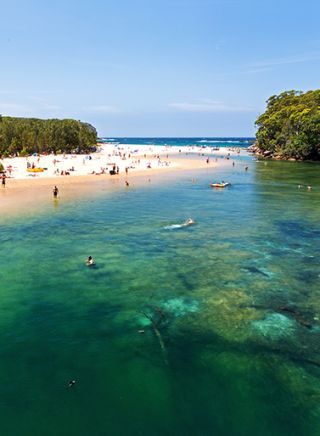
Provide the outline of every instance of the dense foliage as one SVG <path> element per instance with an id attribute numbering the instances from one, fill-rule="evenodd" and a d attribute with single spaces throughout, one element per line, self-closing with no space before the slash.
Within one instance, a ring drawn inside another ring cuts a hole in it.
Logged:
<path id="1" fill-rule="evenodd" d="M 318 160 L 320 159 L 320 90 L 305 92 L 289 91 L 270 97 L 267 103 L 267 110 L 257 119 L 256 124 L 259 127 L 256 135 L 257 140 L 256 145 L 263 152 L 267 151 L 281 158 L 288 158 Z"/>
<path id="2" fill-rule="evenodd" d="M 59 120 L 55 119 L 44 120 L 33 118 L 0 117 L 0 155 L 13 155 L 18 154 L 22 156 L 34 153 L 55 153 L 64 152 L 69 153 L 73 152 L 82 153 L 91 151 L 96 144 L 97 140 L 97 133 L 95 128 L 90 124 L 70 119 Z"/>

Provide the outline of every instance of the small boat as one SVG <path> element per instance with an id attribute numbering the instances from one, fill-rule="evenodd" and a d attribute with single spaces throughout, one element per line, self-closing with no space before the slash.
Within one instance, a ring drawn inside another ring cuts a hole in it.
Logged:
<path id="1" fill-rule="evenodd" d="M 217 188 L 224 188 L 231 185 L 230 183 L 226 182 L 220 182 L 218 183 L 214 183 L 210 184 L 210 187 Z"/>

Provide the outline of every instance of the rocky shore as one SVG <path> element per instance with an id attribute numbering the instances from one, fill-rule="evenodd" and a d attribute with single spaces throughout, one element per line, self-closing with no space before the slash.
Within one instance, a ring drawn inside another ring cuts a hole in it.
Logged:
<path id="1" fill-rule="evenodd" d="M 255 143 L 250 146 L 247 149 L 249 153 L 251 153 L 260 158 L 278 160 L 297 161 L 302 159 L 291 157 L 287 157 L 280 153 L 275 151 L 269 150 L 262 150 L 258 147 L 256 143 Z"/>

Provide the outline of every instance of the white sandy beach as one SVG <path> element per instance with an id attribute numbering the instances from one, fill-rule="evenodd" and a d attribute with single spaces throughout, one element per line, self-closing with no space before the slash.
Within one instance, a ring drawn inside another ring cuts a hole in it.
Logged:
<path id="1" fill-rule="evenodd" d="M 202 158 L 203 163 L 207 164 L 206 160 L 202 155 L 214 154 L 220 157 L 233 156 L 239 152 L 231 149 L 225 149 L 213 150 L 209 148 L 204 149 L 198 146 L 186 147 L 181 148 L 177 147 L 136 145 L 127 146 L 107 144 L 98 147 L 98 151 L 89 155 L 37 155 L 25 157 L 3 158 L 2 162 L 6 171 L 7 179 L 23 180 L 53 178 L 59 178 L 59 183 L 63 175 L 67 177 L 109 174 L 110 170 L 118 168 L 119 173 L 125 173 L 126 167 L 129 173 L 140 171 L 161 170 L 171 168 L 186 167 L 177 156 L 181 155 L 190 154 Z M 217 164 L 216 160 L 208 163 L 211 164 Z"/>
<path id="2" fill-rule="evenodd" d="M 127 146 L 112 144 L 106 144 L 98 146 L 98 151 L 89 155 L 37 155 L 26 157 L 5 158 L 1 160 L 6 172 L 6 186 L 0 188 L 0 211 L 1 215 L 21 210 L 37 207 L 39 203 L 52 199 L 52 189 L 55 184 L 59 187 L 61 196 L 66 199 L 76 196 L 94 195 L 96 190 L 111 190 L 125 187 L 127 181 L 131 187 L 136 183 L 149 183 L 154 176 L 159 176 L 181 170 L 204 169 L 215 169 L 232 166 L 232 157 L 241 154 L 246 154 L 245 150 L 221 148 L 217 150 L 195 146 L 181 148 L 172 146 L 133 145 Z M 110 171 L 114 169 L 120 173 L 110 176 Z M 40 168 L 44 171 L 31 171 Z M 187 160 L 185 154 L 189 155 Z"/>

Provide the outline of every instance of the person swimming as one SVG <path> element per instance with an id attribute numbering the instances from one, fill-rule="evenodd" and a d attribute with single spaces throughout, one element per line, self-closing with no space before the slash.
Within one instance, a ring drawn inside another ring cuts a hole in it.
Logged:
<path id="1" fill-rule="evenodd" d="M 86 265 L 91 266 L 95 264 L 94 260 L 92 256 L 88 256 L 86 263 Z"/>
<path id="2" fill-rule="evenodd" d="M 195 224 L 195 222 L 192 218 L 188 218 L 187 220 L 180 224 L 175 224 L 169 225 L 164 227 L 165 230 L 170 230 L 179 229 Z"/>
<path id="3" fill-rule="evenodd" d="M 185 225 L 190 225 L 195 224 L 195 221 L 191 218 L 190 218 L 186 220 Z"/>

